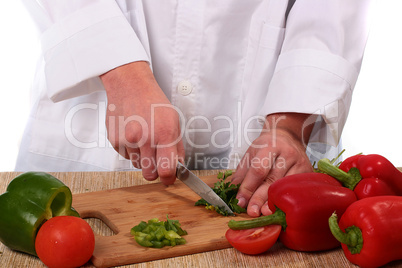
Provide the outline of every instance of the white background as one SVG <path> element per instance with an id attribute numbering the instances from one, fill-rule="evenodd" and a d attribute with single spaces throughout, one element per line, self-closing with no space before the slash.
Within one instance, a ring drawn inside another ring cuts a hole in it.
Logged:
<path id="1" fill-rule="evenodd" d="M 355 90 L 349 117 L 343 133 L 343 145 L 346 150 L 344 157 L 362 152 L 366 154 L 371 153 L 382 154 L 397 166 L 402 166 L 402 105 L 400 97 L 402 96 L 402 69 L 400 62 L 402 62 L 402 32 L 400 27 L 402 23 L 402 0 L 379 0 L 375 9 L 374 18 L 362 68 Z M 0 45 L 0 154 L 0 171 L 13 171 L 19 144 L 29 110 L 29 89 L 33 78 L 37 56 L 40 48 L 36 29 L 20 1 L 11 0 L 9 1 L 0 1 L 0 31 L 2 38 Z"/>

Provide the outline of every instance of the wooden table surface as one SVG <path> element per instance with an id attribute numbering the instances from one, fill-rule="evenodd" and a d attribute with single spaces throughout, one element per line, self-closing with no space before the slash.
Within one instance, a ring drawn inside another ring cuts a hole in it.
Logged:
<path id="1" fill-rule="evenodd" d="M 172 258 L 120 267 L 181 267 L 185 268 L 190 267 L 302 267 L 358 267 L 351 264 L 345 257 L 341 248 L 329 251 L 316 253 L 306 253 L 298 252 L 287 249 L 278 241 L 270 250 L 263 254 L 256 256 L 251 256 L 243 254 L 231 248 Z M 69 172 L 65 173 L 50 173 L 62 181 L 70 188 L 73 193 L 80 193 L 104 190 L 153 183 L 144 180 L 140 172 Z M 38 258 L 18 252 L 12 251 L 0 243 L 0 261 L 1 267 L 45 267 Z M 86 219 L 93 229 L 96 234 L 107 235 L 112 235 L 111 231 L 104 223 L 97 219 Z M 20 173 L 12 172 L 4 172 L 0 174 L 0 193 L 4 192 L 7 186 L 12 179 Z M 200 176 L 204 176 L 218 174 L 217 170 L 213 171 L 195 171 L 194 173 Z M 387 267 L 402 267 L 402 262 L 395 262 Z M 89 262 L 85 267 L 93 267 Z"/>

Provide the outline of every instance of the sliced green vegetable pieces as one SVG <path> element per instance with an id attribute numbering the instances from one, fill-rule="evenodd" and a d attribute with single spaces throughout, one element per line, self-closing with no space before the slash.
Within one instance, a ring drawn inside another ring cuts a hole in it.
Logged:
<path id="1" fill-rule="evenodd" d="M 230 181 L 226 182 L 225 180 L 232 175 L 232 170 L 228 170 L 224 173 L 219 171 L 218 176 L 219 181 L 215 183 L 212 189 L 217 195 L 221 197 L 223 201 L 227 204 L 232 211 L 236 213 L 242 213 L 246 212 L 246 209 L 239 206 L 238 203 L 238 199 L 235 199 L 240 186 L 240 184 L 234 185 Z M 200 199 L 194 204 L 197 206 L 204 205 L 208 209 L 214 210 L 219 213 L 225 216 L 228 216 L 228 214 L 225 210 L 218 207 L 210 204 L 204 199 Z"/>
<path id="2" fill-rule="evenodd" d="M 157 218 L 150 219 L 148 222 L 142 221 L 131 229 L 131 234 L 139 245 L 146 247 L 161 248 L 165 246 L 173 246 L 185 244 L 186 240 L 180 236 L 187 235 L 187 232 L 181 228 L 181 225 L 178 220 L 170 220 L 167 214 L 166 218 L 168 219 L 165 221 L 161 221 Z"/>
<path id="3" fill-rule="evenodd" d="M 183 230 L 181 227 L 181 225 L 178 220 L 172 220 L 168 218 L 168 214 L 167 216 L 167 221 L 165 222 L 164 223 L 166 230 L 170 231 L 171 230 L 178 234 L 180 236 L 187 235 L 187 231 Z"/>

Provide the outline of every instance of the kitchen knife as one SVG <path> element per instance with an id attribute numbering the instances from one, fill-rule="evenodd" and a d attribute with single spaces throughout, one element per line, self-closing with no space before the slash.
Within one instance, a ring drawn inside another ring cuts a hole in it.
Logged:
<path id="1" fill-rule="evenodd" d="M 227 204 L 204 182 L 184 166 L 182 163 L 178 162 L 176 170 L 176 177 L 180 180 L 185 184 L 198 195 L 211 205 L 216 206 L 225 211 L 230 215 L 234 215 L 233 211 L 229 208 Z"/>

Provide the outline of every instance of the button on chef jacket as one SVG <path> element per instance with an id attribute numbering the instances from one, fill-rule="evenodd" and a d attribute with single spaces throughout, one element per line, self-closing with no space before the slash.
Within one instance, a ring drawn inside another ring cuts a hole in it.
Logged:
<path id="1" fill-rule="evenodd" d="M 105 91 L 99 76 L 119 66 L 136 61 L 148 61 L 159 85 L 179 113 L 187 163 L 192 168 L 234 168 L 260 130 L 265 116 L 272 113 L 285 112 L 305 113 L 318 115 L 307 151 L 312 160 L 327 156 L 329 151 L 335 153 L 348 113 L 353 91 L 360 68 L 367 38 L 370 0 L 296 0 L 286 19 L 288 2 L 284 0 L 125 0 L 25 0 L 25 4 L 38 26 L 42 50 L 32 91 L 35 99 L 21 144 L 16 170 L 77 171 L 134 169 L 130 162 L 117 154 L 108 142 L 105 124 L 105 116 L 108 106 Z"/>

